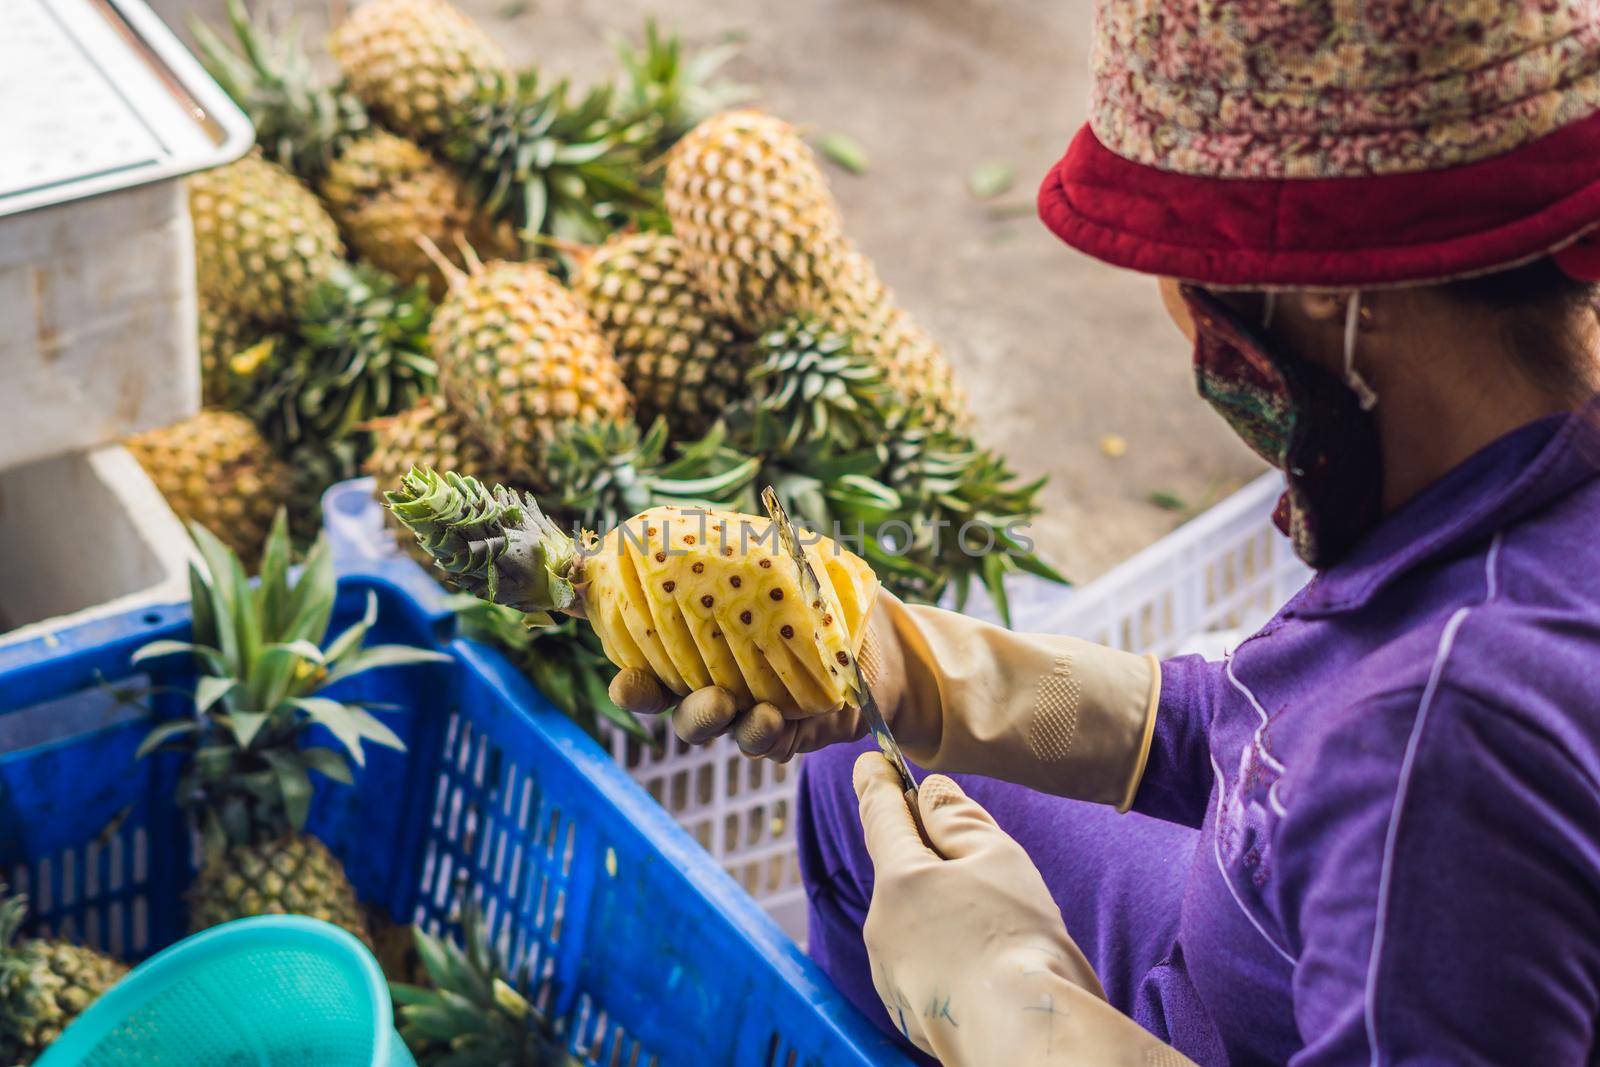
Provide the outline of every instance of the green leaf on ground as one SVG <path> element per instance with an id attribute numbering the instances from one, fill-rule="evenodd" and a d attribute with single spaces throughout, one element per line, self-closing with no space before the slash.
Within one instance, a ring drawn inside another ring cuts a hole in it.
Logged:
<path id="1" fill-rule="evenodd" d="M 1016 181 L 1017 174 L 1016 169 L 1011 163 L 1001 160 L 992 160 L 980 164 L 970 171 L 968 177 L 968 189 L 974 197 L 981 200 L 989 200 L 1001 195 L 1010 190 Z"/>
<path id="2" fill-rule="evenodd" d="M 866 151 L 856 139 L 845 133 L 835 131 L 822 134 L 817 139 L 817 147 L 826 158 L 850 173 L 858 175 L 864 174 L 870 169 L 870 160 Z"/>

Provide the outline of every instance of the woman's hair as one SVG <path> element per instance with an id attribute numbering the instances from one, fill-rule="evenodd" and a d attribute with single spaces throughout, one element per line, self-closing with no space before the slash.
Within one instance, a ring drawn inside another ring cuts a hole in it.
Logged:
<path id="1" fill-rule="evenodd" d="M 1447 283 L 1441 288 L 1447 297 L 1463 304 L 1497 313 L 1504 344 L 1523 374 L 1536 385 L 1556 396 L 1578 398 L 1590 391 L 1596 354 L 1586 348 L 1587 340 L 1574 332 L 1575 314 L 1585 309 L 1594 309 L 1600 297 L 1600 286 L 1571 278 L 1548 257 L 1504 271 Z"/>

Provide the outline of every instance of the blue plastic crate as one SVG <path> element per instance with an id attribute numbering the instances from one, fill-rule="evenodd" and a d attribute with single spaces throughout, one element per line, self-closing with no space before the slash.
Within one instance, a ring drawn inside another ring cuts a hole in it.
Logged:
<path id="1" fill-rule="evenodd" d="M 594 743 L 548 703 L 496 651 L 452 636 L 452 618 L 437 608 L 437 587 L 406 565 L 370 563 L 342 575 L 333 633 L 357 619 L 370 592 L 380 604 L 373 642 L 403 641 L 447 650 L 454 662 L 371 672 L 341 685 L 345 694 L 398 705 L 385 719 L 407 743 L 406 753 L 371 747 L 354 789 L 326 782 L 313 805 L 310 828 L 341 857 L 361 897 L 436 932 L 444 927 L 459 882 L 481 895 L 490 929 L 514 962 L 549 982 L 551 1012 L 572 1019 L 572 1049 L 589 1063 L 614 1067 L 713 1063 L 780 1067 L 907 1062 L 839 993 L 753 901 Z M 137 960 L 185 933 L 183 894 L 193 871 L 192 841 L 172 800 L 177 768 L 171 755 L 134 762 L 132 754 L 153 718 L 182 712 L 180 693 L 129 703 L 125 691 L 141 685 L 182 686 L 185 668 L 165 661 L 146 675 L 129 666 L 129 655 L 149 640 L 185 636 L 187 605 L 143 609 L 0 650 L 0 871 L 33 895 L 38 929 L 64 933 Z"/>

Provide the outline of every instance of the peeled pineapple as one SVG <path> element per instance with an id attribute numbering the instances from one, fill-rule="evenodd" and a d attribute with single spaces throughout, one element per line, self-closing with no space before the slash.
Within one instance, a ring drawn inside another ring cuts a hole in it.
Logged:
<path id="1" fill-rule="evenodd" d="M 814 538 L 804 549 L 823 589 L 820 599 L 806 598 L 795 563 L 784 553 L 769 519 L 698 507 L 656 507 L 635 516 L 601 537 L 589 533 L 574 541 L 543 515 L 533 499 L 500 487 L 492 493 L 472 477 L 413 470 L 387 498 L 392 511 L 459 586 L 472 593 L 529 613 L 561 611 L 589 619 L 609 659 L 619 667 L 646 670 L 679 695 L 713 684 L 728 689 L 741 709 L 767 701 L 808 716 L 835 711 L 849 700 L 851 654 L 858 651 L 879 585 L 872 569 L 863 560 L 826 538 Z"/>

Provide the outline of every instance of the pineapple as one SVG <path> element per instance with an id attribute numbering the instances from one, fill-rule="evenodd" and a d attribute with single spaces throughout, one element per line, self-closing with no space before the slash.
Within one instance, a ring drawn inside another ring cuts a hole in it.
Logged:
<path id="1" fill-rule="evenodd" d="M 35 939 L 18 940 L 27 909 L 27 898 L 22 895 L 8 895 L 5 883 L 0 881 L 0 1064 L 32 1064 L 78 1015 L 126 974 L 126 966 L 94 950 L 60 940 Z"/>
<path id="2" fill-rule="evenodd" d="M 220 312 L 232 313 L 243 321 L 271 327 L 290 322 L 312 288 L 342 261 L 344 250 L 335 224 L 313 193 L 286 170 L 254 153 L 229 165 L 192 176 L 187 189 L 194 232 L 198 290 L 201 300 Z"/>
<path id="3" fill-rule="evenodd" d="M 503 477 L 490 453 L 476 438 L 470 426 L 447 408 L 441 396 L 424 397 L 402 413 L 369 423 L 372 439 L 371 450 L 363 466 L 363 473 L 373 476 L 379 486 L 395 485 L 414 466 L 459 470 L 490 483 L 509 483 L 510 479 Z"/>
<path id="4" fill-rule="evenodd" d="M 730 323 L 710 311 L 688 274 L 682 244 L 669 234 L 639 233 L 613 237 L 585 259 L 572 279 L 574 289 L 612 345 L 628 387 L 638 403 L 641 423 L 665 416 L 675 435 L 701 435 L 745 394 L 746 349 L 736 346 L 737 336 Z"/>
<path id="5" fill-rule="evenodd" d="M 728 44 L 687 55 L 678 35 L 663 35 L 652 17 L 645 21 L 643 48 L 636 49 L 625 39 L 617 36 L 612 43 L 618 60 L 620 77 L 616 105 L 621 114 L 653 116 L 657 128 L 653 155 L 666 151 L 705 118 L 748 99 L 752 94 L 750 87 L 716 78 L 717 72 L 735 55 L 735 45 Z"/>
<path id="6" fill-rule="evenodd" d="M 233 406 L 239 399 L 239 383 L 229 366 L 236 355 L 249 349 L 263 338 L 262 331 L 235 313 L 214 306 L 209 300 L 200 299 L 198 309 L 198 347 L 200 358 L 203 402 L 208 405 Z"/>
<path id="7" fill-rule="evenodd" d="M 176 655 L 193 656 L 199 673 L 191 713 L 157 724 L 140 745 L 138 756 L 173 748 L 185 755 L 177 797 L 201 832 L 204 859 L 189 895 L 192 929 L 258 913 L 304 913 L 335 922 L 366 940 L 366 931 L 354 892 L 335 857 L 304 832 L 313 792 L 312 771 L 336 782 L 352 782 L 349 760 L 364 765 L 366 742 L 403 751 L 403 742 L 360 702 L 336 700 L 319 693 L 323 688 L 370 669 L 446 659 L 441 653 L 404 646 L 363 646 L 377 613 L 376 596 L 369 595 L 366 615 L 324 647 L 336 592 L 332 558 L 321 538 L 310 550 L 295 581 L 290 582 L 287 521 L 280 511 L 265 548 L 259 584 L 251 584 L 238 557 L 200 525 L 190 526 L 204 567 L 190 565 L 194 622 L 192 642 L 157 641 L 137 651 L 134 662 Z M 303 745 L 304 736 L 312 725 L 325 726 L 344 751 Z"/>
<path id="8" fill-rule="evenodd" d="M 420 959 L 433 988 L 391 982 L 391 994 L 396 1005 L 396 1026 L 420 1067 L 582 1067 L 581 1062 L 566 1051 L 563 1026 L 547 1017 L 529 998 L 535 978 L 526 964 L 513 973 L 495 951 L 477 904 L 469 904 L 458 919 L 463 947 L 415 928 L 415 953 Z"/>
<path id="9" fill-rule="evenodd" d="M 708 118 L 678 144 L 669 165 L 664 201 L 675 232 L 688 250 L 687 262 L 713 308 L 747 332 L 759 332 L 795 313 L 815 315 L 837 332 L 855 334 L 860 351 L 877 365 L 902 406 L 911 407 L 926 423 L 959 428 L 969 423 L 966 403 L 940 350 L 896 302 L 869 261 L 844 237 L 838 212 L 814 155 L 791 126 L 774 117 L 743 109 Z"/>
<path id="10" fill-rule="evenodd" d="M 785 455 L 802 450 L 819 449 L 829 455 L 877 443 L 890 401 L 877 367 L 858 353 L 853 335 L 835 332 L 810 317 L 798 316 L 782 321 L 749 345 L 751 398 L 740 415 L 752 451 Z"/>
<path id="11" fill-rule="evenodd" d="M 463 242 L 490 256 L 513 255 L 519 246 L 509 226 L 496 223 L 477 207 L 471 192 L 459 175 L 413 143 L 389 133 L 376 132 L 351 144 L 331 165 L 318 189 L 354 253 L 406 283 L 425 277 L 435 298 L 442 296 L 447 282 L 416 241 L 420 234 L 459 259 L 458 249 Z"/>
<path id="12" fill-rule="evenodd" d="M 275 454 L 250 419 L 232 411 L 207 409 L 181 422 L 138 435 L 124 442 L 179 517 L 199 524 L 224 540 L 235 554 L 252 563 L 258 558 L 267 537 L 274 512 L 288 500 L 294 474 Z"/>
<path id="13" fill-rule="evenodd" d="M 840 262 L 838 275 L 807 309 L 837 331 L 853 334 L 859 351 L 879 367 L 900 404 L 914 412 L 922 423 L 944 429 L 966 429 L 972 422 L 965 398 L 940 348 L 897 303 L 866 256 L 850 248 Z"/>
<path id="14" fill-rule="evenodd" d="M 850 665 L 879 585 L 868 564 L 825 538 L 814 538 L 804 549 L 823 586 L 823 599 L 806 598 L 794 563 L 784 554 L 770 520 L 707 508 L 661 506 L 640 513 L 601 537 L 586 533 L 574 541 L 541 513 L 535 501 L 502 487 L 492 493 L 474 479 L 414 470 L 388 498 L 391 510 L 462 589 L 534 615 L 558 610 L 588 619 L 613 665 L 648 671 L 678 695 L 713 684 L 726 688 L 742 708 L 766 700 L 812 716 L 838 709 L 852 696 Z"/>
<path id="15" fill-rule="evenodd" d="M 716 115 L 700 124 L 677 144 L 668 163 L 664 199 L 674 232 L 689 250 L 692 269 L 713 310 L 747 332 L 755 333 L 787 315 L 818 305 L 849 251 L 838 210 L 814 155 L 792 125 L 755 110 L 736 110 Z"/>
<path id="16" fill-rule="evenodd" d="M 341 264 L 308 293 L 298 312 L 293 335 L 278 342 L 269 356 L 258 361 L 234 360 L 232 369 L 244 396 L 238 406 L 253 417 L 273 446 L 287 456 L 306 444 L 320 449 L 348 439 L 362 423 L 399 412 L 434 389 L 437 368 L 429 350 L 428 331 L 433 308 L 421 286 L 405 287 L 377 270 Z"/>
<path id="17" fill-rule="evenodd" d="M 451 291 L 435 312 L 430 333 L 441 388 L 451 409 L 473 428 L 504 471 L 523 484 L 550 485 L 541 463 L 541 452 L 565 423 L 629 418 L 632 403 L 610 346 L 574 296 L 539 265 L 496 261 L 486 266 L 474 263 L 471 273 L 453 270 Z"/>
<path id="18" fill-rule="evenodd" d="M 257 844 L 239 844 L 208 852 L 189 897 L 191 930 L 198 931 L 241 917 L 270 914 L 297 914 L 319 919 L 347 929 L 370 944 L 365 913 L 337 858 L 320 841 L 304 833 L 285 833 Z"/>
<path id="19" fill-rule="evenodd" d="M 447 0 L 365 0 L 335 29 L 329 45 L 352 90 L 387 127 L 420 143 L 434 142 L 445 134 L 452 112 L 464 105 L 483 80 L 512 73 L 509 62 L 494 41 Z"/>
<path id="20" fill-rule="evenodd" d="M 354 254 L 407 284 L 426 277 L 438 297 L 445 283 L 416 243 L 421 235 L 451 251 L 464 241 L 493 254 L 511 254 L 517 245 L 508 227 L 496 225 L 476 207 L 471 193 L 458 174 L 413 142 L 373 126 L 362 101 L 345 86 L 320 83 L 296 33 L 274 37 L 264 24 L 252 21 L 240 0 L 229 0 L 228 15 L 236 43 L 231 47 L 198 21 L 192 27 L 208 70 L 252 119 L 263 152 L 315 188 Z"/>
<path id="21" fill-rule="evenodd" d="M 632 421 L 567 424 L 548 447 L 544 462 L 550 484 L 559 487 L 560 512 L 589 528 L 611 529 L 629 515 L 660 504 L 730 506 L 748 498 L 759 461 L 726 447 L 724 430 L 718 425 L 702 439 L 678 447 L 677 459 L 666 461 L 667 427 L 659 418 L 644 435 Z"/>
<path id="22" fill-rule="evenodd" d="M 441 152 L 463 171 L 484 209 L 509 222 L 524 241 L 534 243 L 544 234 L 565 242 L 596 243 L 655 207 L 656 199 L 639 181 L 658 127 L 653 116 L 617 115 L 610 87 L 595 88 L 573 101 L 566 80 L 547 85 L 534 71 L 515 75 L 498 74 L 482 78 L 471 94 L 446 116 L 447 128 L 439 143 Z"/>

